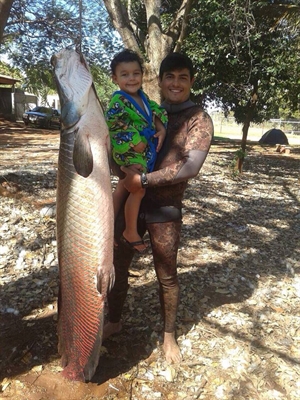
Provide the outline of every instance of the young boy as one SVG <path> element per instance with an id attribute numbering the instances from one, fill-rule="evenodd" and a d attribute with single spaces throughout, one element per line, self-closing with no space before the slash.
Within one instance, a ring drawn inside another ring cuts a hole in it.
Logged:
<path id="1" fill-rule="evenodd" d="M 140 174 L 153 171 L 156 155 L 160 149 L 166 134 L 167 115 L 164 109 L 149 99 L 141 89 L 142 85 L 143 71 L 142 61 L 136 53 L 130 50 L 126 49 L 115 56 L 111 63 L 112 76 L 113 82 L 119 86 L 120 90 L 114 93 L 109 105 L 109 109 L 106 114 L 107 122 L 109 128 L 112 147 L 112 154 L 115 162 L 121 166 L 126 166 Z M 146 245 L 138 233 L 137 228 L 137 221 L 140 204 L 145 194 L 145 189 L 141 189 L 132 193 L 128 193 L 123 184 L 122 180 L 119 181 L 113 195 L 115 219 L 127 195 L 125 206 L 125 220 L 126 226 L 121 239 L 123 243 L 141 253 L 146 249 Z"/>

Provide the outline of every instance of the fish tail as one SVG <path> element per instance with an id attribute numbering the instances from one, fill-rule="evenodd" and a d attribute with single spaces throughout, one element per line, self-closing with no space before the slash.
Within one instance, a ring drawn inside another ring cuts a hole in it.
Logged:
<path id="1" fill-rule="evenodd" d="M 91 380 L 96 370 L 99 363 L 100 353 L 102 342 L 103 332 L 104 314 L 101 318 L 98 334 L 91 354 L 90 355 L 87 363 L 84 368 L 84 376 L 87 381 Z"/>
<path id="2" fill-rule="evenodd" d="M 65 336 L 61 335 L 59 339 L 59 352 L 61 355 L 61 364 L 64 369 L 61 374 L 67 379 L 85 382 L 91 380 L 98 366 L 102 342 L 104 319 L 104 299 L 100 306 L 100 310 L 102 310 L 98 315 L 98 327 L 97 332 L 94 333 L 95 339 L 92 348 L 90 347 L 90 340 L 83 337 L 81 344 L 83 349 L 91 348 L 91 350 L 88 357 L 84 356 L 82 351 L 78 350 L 76 345 L 73 349 L 67 339 L 67 343 L 61 339 Z"/>
<path id="3" fill-rule="evenodd" d="M 85 378 L 84 373 L 82 368 L 79 368 L 79 365 L 75 363 L 70 363 L 72 364 L 68 364 L 61 373 L 62 376 L 68 380 L 74 381 L 78 381 L 85 382 Z"/>

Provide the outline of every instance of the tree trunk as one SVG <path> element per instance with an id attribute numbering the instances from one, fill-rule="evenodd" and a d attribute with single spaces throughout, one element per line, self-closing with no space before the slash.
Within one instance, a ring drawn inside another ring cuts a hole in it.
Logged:
<path id="1" fill-rule="evenodd" d="M 186 35 L 186 29 L 188 17 L 192 7 L 194 0 L 183 0 L 178 10 L 168 28 L 163 32 L 160 19 L 161 7 L 161 0 L 144 0 L 147 24 L 147 31 L 145 35 L 139 27 L 142 21 L 134 21 L 130 8 L 131 2 L 125 2 L 121 0 L 103 0 L 111 20 L 115 28 L 119 33 L 123 41 L 125 48 L 129 48 L 137 52 L 145 59 L 144 69 L 143 89 L 151 99 L 159 103 L 161 101 L 161 97 L 158 85 L 158 77 L 160 64 L 163 59 L 168 54 L 174 49 L 178 38 L 181 45 Z M 179 52 L 180 44 L 177 49 Z"/>
<path id="2" fill-rule="evenodd" d="M 247 138 L 250 125 L 250 124 L 252 120 L 258 97 L 258 82 L 255 82 L 250 100 L 248 102 L 246 115 L 242 130 L 241 152 L 242 154 L 237 160 L 237 168 L 240 174 L 242 172 L 245 155 L 247 142 Z"/>
<path id="3" fill-rule="evenodd" d="M 149 63 L 145 63 L 144 67 L 143 88 L 144 92 L 148 95 L 150 99 L 156 101 L 159 105 L 161 102 L 161 94 L 159 88 L 158 81 L 158 77 L 159 65 L 155 67 L 151 64 Z"/>
<path id="4" fill-rule="evenodd" d="M 244 122 L 242 130 L 242 138 L 241 145 L 242 155 L 237 158 L 237 170 L 240 172 L 238 173 L 242 173 L 243 165 L 245 156 L 244 158 L 244 155 L 246 150 L 247 138 L 248 133 L 251 121 L 250 114 L 247 113 L 246 119 Z"/>
<path id="5" fill-rule="evenodd" d="M 6 26 L 7 22 L 10 12 L 13 2 L 13 0 L 0 0 L 0 44 L 2 43 L 3 39 L 4 30 Z"/>

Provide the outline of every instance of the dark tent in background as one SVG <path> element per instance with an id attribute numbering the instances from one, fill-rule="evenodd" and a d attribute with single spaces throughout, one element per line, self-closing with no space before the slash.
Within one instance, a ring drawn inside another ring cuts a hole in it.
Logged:
<path id="1" fill-rule="evenodd" d="M 280 144 L 289 145 L 288 140 L 285 134 L 282 130 L 273 128 L 265 133 L 263 135 L 259 141 L 260 144 Z"/>

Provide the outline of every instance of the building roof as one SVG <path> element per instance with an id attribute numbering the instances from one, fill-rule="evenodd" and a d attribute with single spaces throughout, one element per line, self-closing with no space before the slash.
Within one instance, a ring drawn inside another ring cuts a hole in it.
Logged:
<path id="1" fill-rule="evenodd" d="M 0 73 L 0 85 L 13 85 L 17 82 L 21 82 L 19 81 L 21 80 L 13 78 L 8 76 L 2 75 Z"/>

